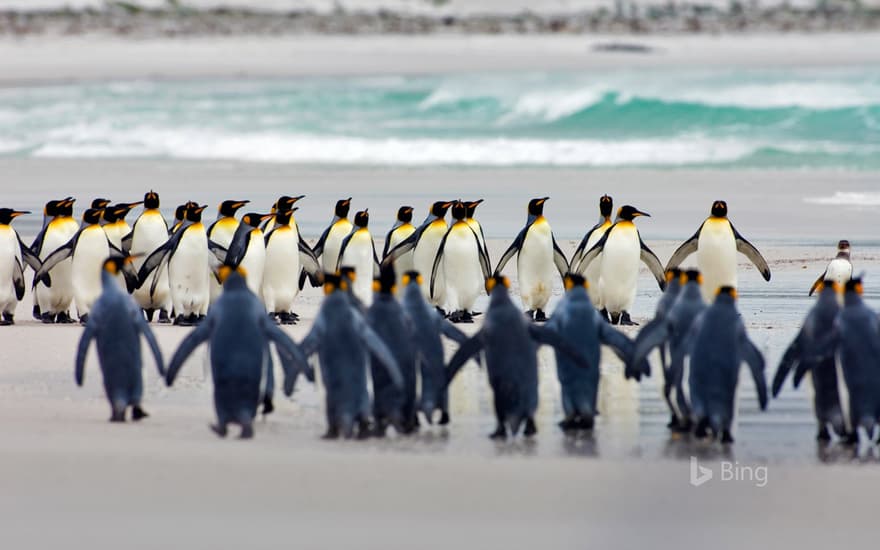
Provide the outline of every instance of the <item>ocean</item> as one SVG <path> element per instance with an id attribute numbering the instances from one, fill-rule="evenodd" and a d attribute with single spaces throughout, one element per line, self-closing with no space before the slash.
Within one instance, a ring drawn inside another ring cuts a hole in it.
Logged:
<path id="1" fill-rule="evenodd" d="M 538 73 L 273 79 L 246 79 L 203 81 L 129 81 L 0 88 L 0 157 L 204 159 L 318 165 L 497 167 L 615 167 L 769 169 L 826 168 L 852 170 L 880 170 L 880 66 L 832 69 L 716 70 L 669 69 Z"/>

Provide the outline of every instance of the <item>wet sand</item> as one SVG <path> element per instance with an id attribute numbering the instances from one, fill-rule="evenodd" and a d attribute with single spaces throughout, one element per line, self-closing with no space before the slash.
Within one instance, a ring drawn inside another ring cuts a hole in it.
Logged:
<path id="1" fill-rule="evenodd" d="M 73 359 L 79 326 L 42 326 L 29 319 L 30 295 L 18 308 L 18 325 L 0 328 L 0 464 L 0 509 L 5 539 L 20 547 L 109 548 L 114 537 L 125 537 L 127 547 L 278 547 L 281 543 L 340 548 L 534 547 L 581 548 L 586 545 L 680 547 L 682 540 L 706 539 L 722 549 L 774 541 L 782 547 L 819 548 L 835 543 L 873 540 L 877 449 L 817 448 L 808 388 L 786 389 L 764 414 L 759 412 L 748 372 L 742 371 L 737 442 L 730 449 L 669 437 L 656 375 L 640 385 L 623 380 L 618 361 L 605 353 L 599 418 L 593 438 L 567 438 L 555 426 L 561 415 L 552 352 L 541 351 L 541 402 L 536 439 L 493 443 L 485 437 L 492 428 L 491 397 L 483 372 L 470 364 L 452 386 L 452 425 L 425 429 L 416 437 L 363 442 L 325 442 L 321 388 L 301 384 L 291 401 L 277 395 L 276 412 L 258 424 L 254 441 L 219 440 L 207 429 L 214 416 L 204 348 L 193 356 L 173 389 L 164 387 L 147 357 L 145 407 L 153 416 L 139 424 L 111 425 L 93 349 L 82 390 L 73 383 Z M 852 240 L 856 270 L 867 270 L 868 299 L 876 308 L 880 299 L 872 282 L 880 251 L 873 232 L 876 207 L 826 206 L 802 200 L 841 191 L 869 192 L 876 176 L 862 173 L 497 170 L 346 170 L 226 163 L 1 160 L 0 171 L 11 184 L 4 192 L 4 205 L 34 209 L 50 197 L 74 194 L 83 202 L 99 194 L 121 201 L 136 200 L 150 187 L 159 192 L 166 208 L 191 197 L 213 206 L 224 198 L 251 198 L 255 210 L 267 208 L 278 194 L 306 194 L 297 217 L 303 232 L 313 241 L 328 220 L 334 199 L 354 195 L 353 208 L 370 207 L 373 234 L 384 236 L 400 203 L 414 204 L 419 219 L 430 200 L 462 196 L 487 198 L 479 213 L 495 261 L 524 222 L 524 204 L 531 196 L 550 195 L 546 212 L 566 253 L 572 252 L 582 231 L 594 223 L 596 199 L 603 191 L 654 214 L 638 221 L 644 241 L 665 261 L 680 241 L 693 233 L 714 198 L 726 198 L 736 227 L 764 253 L 774 273 L 769 284 L 741 257 L 740 307 L 751 337 L 766 356 L 768 380 L 811 302 L 805 294 L 841 237 Z M 753 468 L 767 466 L 767 484 L 720 480 L 722 460 Z M 660 291 L 644 269 L 633 317 L 642 323 L 651 315 Z M 317 289 L 308 289 L 300 299 L 301 323 L 287 330 L 298 341 L 305 335 L 322 299 Z M 687 483 L 692 455 L 715 470 L 716 479 L 697 489 Z M 161 326 L 155 327 L 166 361 L 189 329 Z M 33 236 L 38 215 L 16 223 L 24 236 Z M 516 285 L 514 262 L 506 270 Z"/>

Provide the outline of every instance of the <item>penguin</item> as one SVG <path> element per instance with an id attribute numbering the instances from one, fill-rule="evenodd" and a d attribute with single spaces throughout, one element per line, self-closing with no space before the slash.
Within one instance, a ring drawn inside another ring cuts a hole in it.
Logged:
<path id="1" fill-rule="evenodd" d="M 692 237 L 683 243 L 673 254 L 667 264 L 667 269 L 679 266 L 683 260 L 693 253 L 697 252 L 697 264 L 703 278 L 702 286 L 704 299 L 709 303 L 719 287 L 724 286 L 737 287 L 737 267 L 736 252 L 742 253 L 754 264 L 766 281 L 770 281 L 771 273 L 766 261 L 758 250 L 737 231 L 727 217 L 728 209 L 725 201 L 717 200 L 712 205 L 711 214 Z"/>
<path id="2" fill-rule="evenodd" d="M 568 273 L 564 278 L 565 295 L 557 306 L 546 327 L 568 342 L 570 347 L 577 350 L 593 367 L 584 369 L 559 350 L 555 351 L 557 374 L 560 384 L 562 405 L 565 417 L 558 425 L 565 431 L 578 430 L 593 430 L 594 418 L 598 413 L 597 401 L 600 372 L 599 368 L 601 345 L 609 346 L 625 365 L 629 365 L 633 344 L 628 337 L 611 327 L 599 314 L 592 304 L 588 295 L 587 281 L 580 275 Z M 638 378 L 643 374 L 650 374 L 645 361 L 636 371 L 626 370 L 624 376 Z"/>
<path id="3" fill-rule="evenodd" d="M 330 224 L 320 237 L 313 250 L 316 256 L 321 258 L 323 272 L 335 273 L 338 266 L 342 242 L 352 231 L 353 225 L 348 219 L 348 214 L 350 210 L 351 197 L 337 201 L 334 211 L 334 216 Z"/>
<path id="4" fill-rule="evenodd" d="M 435 412 L 440 411 L 438 423 L 443 426 L 450 422 L 448 395 L 445 378 L 443 336 L 461 345 L 469 338 L 447 320 L 424 298 L 421 288 L 425 285 L 422 276 L 416 271 L 411 271 L 404 274 L 402 278 L 403 287 L 402 306 L 414 330 L 413 339 L 416 350 L 421 391 L 418 407 L 429 424 L 433 424 Z"/>
<path id="5" fill-rule="evenodd" d="M 543 215 L 543 206 L 550 197 L 534 198 L 529 202 L 527 223 L 510 246 L 501 257 L 495 269 L 495 274 L 500 274 L 507 263 L 516 253 L 517 257 L 517 270 L 520 293 L 524 305 L 528 308 L 526 313 L 537 322 L 545 322 L 547 318 L 544 310 L 551 296 L 555 277 L 554 266 L 560 278 L 568 271 L 568 262 L 556 241 L 549 223 Z"/>
<path id="6" fill-rule="evenodd" d="M 307 358 L 317 353 L 326 397 L 327 431 L 323 438 L 354 437 L 356 425 L 359 437 L 367 437 L 371 434 L 370 423 L 370 404 L 367 380 L 368 363 L 377 363 L 385 369 L 395 387 L 402 388 L 404 384 L 400 369 L 394 356 L 379 336 L 369 325 L 360 311 L 355 308 L 347 295 L 347 283 L 334 274 L 326 274 L 324 285 L 325 297 L 310 331 L 300 345 Z M 290 388 L 285 383 L 285 393 Z"/>
<path id="7" fill-rule="evenodd" d="M 445 219 L 446 213 L 454 202 L 444 201 L 437 201 L 432 204 L 428 215 L 422 223 L 412 234 L 389 251 L 383 260 L 384 264 L 392 263 L 408 252 L 412 250 L 414 271 L 425 274 L 422 285 L 422 292 L 425 298 L 440 311 L 445 303 L 445 284 L 442 279 L 442 274 L 438 274 L 438 279 L 434 281 L 438 290 L 432 297 L 430 289 L 430 275 L 433 269 L 433 263 L 436 257 L 440 244 L 448 229 Z"/>
<path id="8" fill-rule="evenodd" d="M 243 216 L 228 248 L 225 260 L 226 265 L 236 268 L 241 267 L 248 284 L 249 289 L 260 298 L 265 267 L 266 252 L 264 233 L 259 229 L 263 221 L 274 216 L 270 214 L 247 213 Z M 292 277 L 294 283 L 296 278 Z"/>
<path id="9" fill-rule="evenodd" d="M 186 203 L 175 208 L 174 221 L 169 230 L 169 236 L 174 234 L 185 222 L 186 210 L 194 204 L 191 200 Z"/>
<path id="10" fill-rule="evenodd" d="M 732 430 L 736 409 L 736 395 L 740 366 L 743 361 L 748 365 L 756 387 L 760 410 L 766 410 L 768 397 L 764 371 L 764 357 L 750 339 L 736 306 L 736 290 L 730 286 L 724 286 L 718 289 L 716 299 L 691 326 L 685 349 L 685 356 L 689 358 L 688 384 L 696 437 L 705 438 L 711 430 L 713 440 L 720 436 L 722 444 L 733 443 Z M 677 377 L 681 373 L 672 373 Z"/>
<path id="11" fill-rule="evenodd" d="M 149 254 L 164 244 L 168 238 L 168 225 L 160 210 L 160 202 L 159 195 L 152 190 L 145 194 L 143 203 L 144 209 L 140 216 L 136 220 L 130 234 L 122 241 L 128 243 L 128 251 L 134 257 L 133 268 L 138 272 Z M 157 309 L 159 313 L 158 323 L 169 323 L 170 297 L 170 288 L 167 267 L 153 271 L 146 284 L 134 290 L 133 297 L 143 311 L 147 321 L 152 321 Z"/>
<path id="12" fill-rule="evenodd" d="M 489 259 L 488 249 L 486 243 L 484 233 L 481 225 L 474 216 L 477 207 L 484 202 L 483 198 L 475 201 L 465 201 L 464 203 L 466 210 L 466 216 L 465 220 L 478 236 L 481 248 L 487 259 Z M 489 260 L 489 264 L 491 265 L 491 261 Z"/>
<path id="13" fill-rule="evenodd" d="M 494 439 L 505 439 L 509 431 L 514 437 L 524 425 L 524 435 L 530 437 L 537 433 L 534 415 L 538 405 L 538 370 L 537 351 L 539 343 L 548 344 L 568 355 L 581 367 L 587 369 L 598 369 L 598 364 L 592 364 L 551 328 L 531 323 L 519 310 L 509 296 L 509 282 L 505 276 L 495 274 L 486 282 L 490 293 L 490 300 L 481 329 L 461 345 L 451 359 L 446 371 L 447 384 L 451 382 L 455 375 L 469 358 L 483 352 L 492 393 L 497 422 L 496 430 L 489 436 Z"/>
<path id="14" fill-rule="evenodd" d="M 208 343 L 214 389 L 213 395 L 217 422 L 211 429 L 220 437 L 227 436 L 229 424 L 237 424 L 241 427 L 240 437 L 245 440 L 254 436 L 253 424 L 259 404 L 272 398 L 268 391 L 272 377 L 272 365 L 269 343 L 274 344 L 280 358 L 285 377 L 285 388 L 292 390 L 295 379 L 301 373 L 310 379 L 314 378 L 305 356 L 298 346 L 278 327 L 269 319 L 261 302 L 249 288 L 242 270 L 223 265 L 218 272 L 223 284 L 223 292 L 210 309 L 204 322 L 186 336 L 172 357 L 165 379 L 167 386 L 172 386 L 181 367 L 194 350 L 204 342 Z"/>
<path id="15" fill-rule="evenodd" d="M 118 276 L 125 271 L 132 258 L 110 257 L 104 262 L 100 272 L 102 287 L 101 295 L 94 303 L 79 341 L 75 364 L 75 379 L 78 386 L 83 386 L 86 355 L 91 343 L 95 341 L 102 373 L 105 392 L 111 407 L 110 422 L 125 422 L 127 408 L 131 407 L 133 420 L 138 421 L 148 416 L 142 407 L 143 385 L 142 372 L 141 335 L 145 339 L 152 353 L 160 376 L 165 376 L 164 362 L 159 346 L 140 309 L 118 284 Z"/>
<path id="16" fill-rule="evenodd" d="M 28 246 L 24 244 L 11 224 L 14 219 L 31 212 L 14 210 L 7 208 L 0 208 L 0 326 L 10 325 L 14 324 L 14 316 L 18 302 L 24 297 L 25 289 L 24 268 L 26 264 L 36 271 L 40 269 L 41 263 L 39 259 Z"/>
<path id="17" fill-rule="evenodd" d="M 213 242 L 223 247 L 228 249 L 239 226 L 239 222 L 235 216 L 238 210 L 251 202 L 247 200 L 225 200 L 218 206 L 218 215 L 216 219 L 208 228 L 208 238 Z M 221 286 L 214 277 L 210 277 L 210 299 L 211 303 L 215 302 L 221 291 Z"/>
<path id="18" fill-rule="evenodd" d="M 304 271 L 317 281 L 321 281 L 323 276 L 319 262 L 312 250 L 304 240 L 293 217 L 296 207 L 288 210 L 278 210 L 275 215 L 275 222 L 272 229 L 265 235 L 265 267 L 261 292 L 267 309 L 271 317 L 281 324 L 295 324 L 299 317 L 293 311 L 293 303 L 302 288 L 293 275 Z"/>
<path id="19" fill-rule="evenodd" d="M 111 201 L 109 199 L 101 198 L 95 198 L 91 203 L 91 208 L 95 210 L 99 211 L 100 217 L 99 225 L 103 226 L 102 227 L 108 223 L 105 218 L 105 213 L 106 208 L 110 205 Z"/>
<path id="20" fill-rule="evenodd" d="M 101 211 L 89 208 L 83 215 L 83 224 L 74 236 L 47 256 L 34 279 L 34 284 L 49 274 L 54 267 L 67 258 L 72 258 L 72 280 L 74 299 L 80 322 L 85 324 L 92 306 L 102 293 L 102 266 L 107 257 L 125 258 L 126 254 L 110 242 L 100 223 L 102 218 Z M 132 290 L 136 281 L 130 269 L 122 270 L 128 290 Z"/>
<path id="21" fill-rule="evenodd" d="M 808 295 L 812 297 L 813 293 L 821 288 L 824 280 L 834 280 L 837 284 L 836 288 L 842 292 L 847 281 L 851 279 L 853 271 L 850 256 L 850 243 L 846 240 L 840 240 L 838 244 L 836 257 L 829 263 L 822 275 L 821 274 L 811 287 Z"/>
<path id="22" fill-rule="evenodd" d="M 572 269 L 579 265 L 581 257 L 596 244 L 613 224 L 611 217 L 613 210 L 613 198 L 607 195 L 600 196 L 599 205 L 600 218 L 598 222 L 586 233 L 573 254 L 570 263 Z M 584 275 L 588 283 L 588 293 L 593 304 L 600 311 L 604 309 L 602 302 L 602 282 L 600 276 L 602 257 L 600 253 L 590 266 L 578 274 Z"/>
<path id="23" fill-rule="evenodd" d="M 108 206 L 104 214 L 105 222 L 104 229 L 111 243 L 119 249 L 127 252 L 130 247 L 130 240 L 126 242 L 126 238 L 131 234 L 131 227 L 125 220 L 126 217 L 134 207 L 141 205 L 144 201 L 139 201 L 132 203 L 119 203 L 112 206 Z"/>
<path id="24" fill-rule="evenodd" d="M 840 309 L 837 298 L 837 281 L 829 278 L 819 284 L 820 293 L 817 301 L 808 313 L 798 334 L 783 354 L 772 383 L 772 397 L 777 397 L 789 372 L 794 368 L 794 387 L 797 388 L 806 373 L 810 371 L 814 393 L 814 410 L 818 425 L 817 440 L 821 442 L 831 441 L 830 427 L 840 438 L 849 439 L 838 390 L 838 375 L 834 355 L 818 358 L 826 335 L 831 334 Z"/>
<path id="25" fill-rule="evenodd" d="M 667 271 L 668 281 L 667 289 L 658 304 L 657 311 L 654 319 L 641 329 L 635 340 L 632 360 L 636 364 L 645 359 L 653 349 L 659 348 L 662 370 L 664 378 L 663 392 L 664 398 L 670 410 L 670 420 L 667 427 L 674 432 L 687 432 L 691 429 L 690 408 L 685 396 L 682 380 L 674 378 L 672 372 L 681 372 L 684 353 L 685 339 L 693 322 L 706 308 L 700 288 L 701 278 L 697 270 L 680 271 L 676 269 Z M 678 282 L 674 277 L 678 271 Z M 673 291 L 678 286 L 678 292 Z"/>
<path id="26" fill-rule="evenodd" d="M 449 320 L 456 323 L 473 323 L 472 309 L 477 298 L 485 288 L 485 282 L 491 275 L 489 261 L 478 235 L 467 221 L 467 210 L 464 202 L 456 201 L 452 207 L 452 216 L 454 220 L 440 244 L 432 266 L 430 291 L 432 298 L 438 291 L 437 279 L 441 272 L 445 287 L 444 293 L 450 309 Z"/>
<path id="27" fill-rule="evenodd" d="M 218 261 L 225 260 L 225 249 L 208 239 L 207 232 L 201 221 L 202 213 L 206 207 L 192 203 L 185 212 L 185 219 L 181 226 L 163 245 L 152 252 L 142 264 L 137 277 L 137 287 L 143 286 L 152 272 L 167 265 L 171 298 L 175 314 L 174 325 L 191 325 L 203 321 L 209 302 L 209 284 L 212 261 L 212 253 Z"/>
<path id="28" fill-rule="evenodd" d="M 42 279 L 37 281 L 34 291 L 34 317 L 44 323 L 74 323 L 69 312 L 73 299 L 72 260 L 68 258 L 60 262 Z M 73 218 L 73 206 L 76 199 L 69 197 L 64 199 L 47 203 L 44 212 L 44 227 L 29 248 L 43 261 L 54 251 L 69 241 L 79 231 L 79 223 Z"/>
<path id="29" fill-rule="evenodd" d="M 290 212 L 293 208 L 294 204 L 305 197 L 305 195 L 293 196 L 283 195 L 273 205 L 271 211 L 272 216 L 267 220 L 264 223 L 261 228 L 264 234 L 267 234 L 274 228 L 276 219 L 275 215 L 279 212 Z"/>
<path id="30" fill-rule="evenodd" d="M 373 416 L 375 424 L 374 432 L 377 437 L 385 437 L 388 425 L 392 425 L 399 434 L 410 434 L 417 428 L 417 366 L 414 324 L 395 297 L 397 278 L 392 265 L 382 267 L 380 275 L 373 283 L 375 296 L 366 316 L 367 322 L 392 352 L 400 370 L 403 380 L 403 386 L 398 388 L 377 358 L 371 359 L 370 366 L 373 394 Z"/>
<path id="31" fill-rule="evenodd" d="M 845 284 L 844 303 L 829 335 L 822 339 L 818 356 L 822 360 L 836 357 L 838 368 L 838 389 L 844 414 L 845 425 L 849 434 L 847 443 L 856 444 L 860 438 L 859 427 L 863 428 L 869 441 L 873 436 L 877 424 L 880 419 L 880 322 L 877 315 L 862 299 L 863 286 L 861 276 L 852 278 Z"/>
<path id="32" fill-rule="evenodd" d="M 382 261 L 388 256 L 389 251 L 408 238 L 416 231 L 416 227 L 412 224 L 413 210 L 412 206 L 401 206 L 398 210 L 395 224 L 392 227 L 386 236 L 385 242 L 382 254 Z M 399 285 L 403 274 L 414 269 L 413 262 L 413 252 L 410 251 L 397 258 L 393 263 L 394 270 L 398 277 L 398 283 Z"/>
<path id="33" fill-rule="evenodd" d="M 376 252 L 375 244 L 368 228 L 369 220 L 368 210 L 356 212 L 353 228 L 350 233 L 341 243 L 337 270 L 342 266 L 349 266 L 354 267 L 356 277 L 351 289 L 354 295 L 367 307 L 372 303 L 372 281 L 374 277 L 378 277 L 380 266 Z"/>
<path id="34" fill-rule="evenodd" d="M 638 325 L 631 320 L 630 311 L 636 295 L 640 259 L 646 265 L 654 276 L 661 290 L 665 290 L 666 282 L 664 270 L 658 258 L 643 242 L 633 221 L 637 216 L 651 216 L 629 205 L 619 208 L 616 221 L 604 234 L 595 245 L 586 252 L 581 258 L 575 272 L 584 273 L 601 252 L 602 258 L 599 274 L 602 287 L 602 305 L 609 316 L 612 324 L 629 325 Z"/>

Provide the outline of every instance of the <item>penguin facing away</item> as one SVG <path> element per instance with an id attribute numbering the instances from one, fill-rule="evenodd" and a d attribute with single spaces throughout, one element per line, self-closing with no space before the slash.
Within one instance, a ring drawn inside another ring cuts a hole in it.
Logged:
<path id="1" fill-rule="evenodd" d="M 334 216 L 330 224 L 322 234 L 313 249 L 315 256 L 321 258 L 322 269 L 326 272 L 335 273 L 338 266 L 342 241 L 351 233 L 353 225 L 348 218 L 351 202 L 351 197 L 344 199 L 338 200 L 334 209 Z"/>
<path id="2" fill-rule="evenodd" d="M 547 319 L 544 310 L 552 294 L 553 282 L 557 277 L 561 278 L 568 270 L 568 262 L 555 240 L 550 224 L 543 215 L 544 204 L 550 197 L 534 198 L 529 202 L 527 223 L 501 257 L 495 269 L 495 274 L 500 274 L 510 259 L 517 254 L 517 270 L 520 293 L 523 303 L 527 308 L 527 314 L 536 321 L 543 322 Z"/>
<path id="3" fill-rule="evenodd" d="M 293 312 L 293 304 L 302 287 L 302 283 L 297 283 L 296 274 L 304 272 L 316 281 L 322 281 L 323 277 L 318 260 L 311 249 L 304 241 L 293 216 L 297 208 L 276 211 L 274 227 L 265 235 L 266 256 L 262 290 L 263 299 L 270 316 L 281 324 L 295 324 L 299 316 Z"/>
<path id="4" fill-rule="evenodd" d="M 67 259 L 59 263 L 40 280 L 34 286 L 34 301 L 33 314 L 34 318 L 44 323 L 74 323 L 69 311 L 73 300 L 72 259 Z M 64 199 L 49 201 L 44 208 L 44 226 L 29 248 L 43 262 L 51 253 L 69 241 L 79 231 L 79 223 L 73 218 L 73 206 L 76 200 L 72 196 Z"/>
<path id="5" fill-rule="evenodd" d="M 18 211 L 7 208 L 0 208 L 0 326 L 14 324 L 14 315 L 18 302 L 24 297 L 25 291 L 24 266 L 31 266 L 36 272 L 40 269 L 41 263 L 38 257 L 28 246 L 24 244 L 11 224 L 16 217 L 31 213 L 26 211 Z"/>
<path id="6" fill-rule="evenodd" d="M 140 269 L 149 254 L 164 244 L 168 238 L 168 225 L 160 210 L 160 202 L 159 195 L 151 190 L 144 197 L 144 210 L 135 222 L 129 235 L 122 242 L 128 242 L 128 249 L 133 258 L 132 266 L 136 271 Z M 167 269 L 163 268 L 153 272 L 146 284 L 134 290 L 133 297 L 144 312 L 148 322 L 153 320 L 154 313 L 159 310 L 159 323 L 170 323 L 169 313 L 170 307 L 170 289 Z"/>
<path id="7" fill-rule="evenodd" d="M 713 203 L 710 215 L 691 238 L 686 241 L 674 252 L 666 266 L 667 269 L 678 267 L 685 258 L 696 251 L 698 267 L 703 277 L 703 297 L 707 302 L 711 301 L 717 289 L 723 286 L 738 287 L 736 252 L 743 253 L 760 272 L 763 278 L 768 282 L 772 276 L 766 261 L 757 249 L 736 230 L 728 218 L 728 208 L 725 201 L 718 200 Z"/>
<path id="8" fill-rule="evenodd" d="M 253 438 L 253 423 L 260 403 L 271 403 L 272 365 L 269 343 L 273 343 L 277 349 L 285 375 L 285 388 L 292 390 L 295 381 L 300 372 L 310 379 L 314 377 L 301 350 L 265 313 L 263 305 L 254 293 L 250 291 L 241 271 L 224 265 L 218 272 L 223 283 L 223 291 L 209 311 L 205 321 L 184 338 L 169 364 L 166 380 L 167 385 L 171 386 L 184 362 L 201 343 L 208 342 L 214 391 L 214 400 L 217 422 L 211 429 L 220 437 L 226 437 L 229 424 L 238 424 L 241 428 L 240 438 Z"/>
<path id="9" fill-rule="evenodd" d="M 368 227 L 369 223 L 369 214 L 367 209 L 356 213 L 353 227 L 350 233 L 342 242 L 340 247 L 338 264 L 336 270 L 343 266 L 350 266 L 354 268 L 356 277 L 351 288 L 352 292 L 364 305 L 369 306 L 372 301 L 372 279 L 379 276 L 380 264 L 376 253 L 375 244 Z"/>
<path id="10" fill-rule="evenodd" d="M 836 288 L 842 293 L 846 283 L 852 278 L 853 269 L 850 256 L 850 243 L 846 240 L 840 240 L 837 248 L 838 252 L 835 258 L 831 260 L 822 275 L 820 275 L 811 287 L 808 295 L 812 296 L 814 292 L 820 289 L 825 280 L 833 280 L 836 284 Z"/>
<path id="11" fill-rule="evenodd" d="M 604 194 L 599 201 L 600 217 L 598 223 L 591 228 L 584 236 L 575 251 L 570 261 L 570 266 L 572 270 L 579 265 L 582 256 L 594 246 L 602 237 L 607 229 L 613 225 L 611 217 L 613 209 L 613 198 Z M 597 309 L 604 310 L 601 298 L 602 292 L 602 282 L 600 277 L 601 263 L 602 258 L 600 253 L 593 262 L 579 274 L 586 278 L 588 285 L 588 293 L 592 302 Z"/>
<path id="12" fill-rule="evenodd" d="M 83 386 L 86 355 L 91 342 L 95 341 L 106 394 L 111 407 L 111 422 L 124 422 L 127 409 L 132 408 L 132 419 L 136 421 L 148 416 L 142 407 L 143 385 L 142 372 L 141 335 L 146 340 L 155 360 L 160 376 L 166 375 L 160 348 L 140 309 L 134 302 L 117 284 L 118 275 L 126 270 L 132 258 L 111 257 L 105 261 L 101 270 L 102 292 L 92 308 L 79 341 L 75 363 L 75 378 L 77 385 Z"/>
<path id="13" fill-rule="evenodd" d="M 818 426 L 817 441 L 829 441 L 831 437 L 829 425 L 838 436 L 846 439 L 850 438 L 841 404 L 838 388 L 838 375 L 834 355 L 822 357 L 821 351 L 824 340 L 833 330 L 834 324 L 840 310 L 837 298 L 838 293 L 836 280 L 828 279 L 819 284 L 820 293 L 817 301 L 808 313 L 798 334 L 786 350 L 778 366 L 772 385 L 772 396 L 777 397 L 790 371 L 794 369 L 794 387 L 797 388 L 806 373 L 810 372 L 814 391 L 814 410 Z"/>
<path id="14" fill-rule="evenodd" d="M 602 254 L 600 276 L 602 283 L 602 303 L 613 324 L 636 325 L 631 319 L 630 312 L 636 294 L 640 262 L 644 262 L 655 278 L 661 290 L 665 290 L 666 284 L 665 274 L 662 265 L 657 257 L 642 240 L 634 221 L 636 217 L 651 216 L 630 205 L 625 205 L 619 209 L 615 223 L 607 229 L 598 242 L 583 255 L 574 271 L 581 274 Z"/>

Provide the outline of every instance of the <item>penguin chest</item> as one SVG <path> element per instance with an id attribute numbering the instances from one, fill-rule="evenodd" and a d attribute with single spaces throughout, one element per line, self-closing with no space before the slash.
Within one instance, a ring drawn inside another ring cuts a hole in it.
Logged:
<path id="1" fill-rule="evenodd" d="M 826 272 L 826 278 L 830 278 L 839 284 L 843 285 L 852 278 L 852 265 L 849 260 L 841 258 L 836 258 L 829 263 Z"/>
<path id="2" fill-rule="evenodd" d="M 245 270 L 248 286 L 253 292 L 258 293 L 262 283 L 265 264 L 266 252 L 262 230 L 255 229 L 250 232 L 249 239 L 245 253 L 239 265 Z"/>
<path id="3" fill-rule="evenodd" d="M 324 270 L 330 272 L 336 272 L 338 265 L 339 255 L 342 243 L 346 236 L 351 232 L 352 224 L 346 220 L 340 220 L 333 225 L 325 240 L 322 261 Z"/>
<path id="4" fill-rule="evenodd" d="M 414 267 L 428 280 L 433 267 L 433 263 L 441 242 L 447 231 L 448 227 L 444 220 L 435 220 L 424 230 L 415 246 L 413 257 Z"/>
<path id="5" fill-rule="evenodd" d="M 224 217 L 217 221 L 211 229 L 210 238 L 211 240 L 227 249 L 232 241 L 235 233 L 238 229 L 239 223 L 235 218 L 229 217 Z"/>
<path id="6" fill-rule="evenodd" d="M 266 246 L 265 257 L 264 284 L 270 284 L 274 286 L 296 286 L 296 280 L 299 275 L 300 268 L 299 253 L 299 238 L 296 230 L 289 227 L 281 227 L 274 230 Z"/>
<path id="7" fill-rule="evenodd" d="M 442 265 L 449 304 L 454 309 L 471 309 L 483 286 L 483 275 L 479 257 L 480 249 L 478 241 L 473 232 L 467 224 L 462 223 L 454 225 L 446 238 L 442 259 Z"/>
<path id="8" fill-rule="evenodd" d="M 168 237 L 167 225 L 159 212 L 147 212 L 142 215 L 136 223 L 133 232 L 130 251 L 132 255 L 143 254 L 144 256 L 134 260 L 135 267 L 139 269 L 147 256 L 167 241 Z"/>
<path id="9" fill-rule="evenodd" d="M 737 286 L 736 253 L 736 243 L 732 229 L 726 219 L 716 220 L 710 218 L 705 222 L 698 239 L 697 259 L 699 268 L 703 276 L 703 289 L 706 296 L 714 296 L 716 290 L 722 286 Z"/>
<path id="10" fill-rule="evenodd" d="M 360 229 L 351 238 L 340 261 L 340 265 L 354 267 L 356 276 L 353 286 L 353 290 L 356 296 L 366 304 L 370 304 L 372 300 L 372 283 L 374 262 L 373 257 L 373 240 L 368 230 Z"/>
<path id="11" fill-rule="evenodd" d="M 518 276 L 521 296 L 527 309 L 543 309 L 551 297 L 556 268 L 553 261 L 553 239 L 550 225 L 543 218 L 534 222 L 526 233 L 517 258 Z"/>
<path id="12" fill-rule="evenodd" d="M 0 306 L 7 307 L 12 305 L 17 301 L 12 280 L 16 262 L 21 264 L 20 253 L 17 236 L 14 230 L 8 225 L 2 225 L 0 228 Z"/>
<path id="13" fill-rule="evenodd" d="M 637 286 L 641 248 L 639 235 L 635 225 L 629 222 L 621 222 L 611 229 L 602 251 L 602 260 L 600 269 L 602 300 L 603 305 L 611 312 L 628 311 L 634 301 Z"/>
<path id="14" fill-rule="evenodd" d="M 88 308 L 101 293 L 101 266 L 109 255 L 110 250 L 106 235 L 101 227 L 93 226 L 86 229 L 81 233 L 74 251 L 72 263 L 73 271 L 73 284 L 77 299 L 78 310 L 82 307 Z"/>
<path id="15" fill-rule="evenodd" d="M 193 225 L 186 229 L 180 239 L 169 264 L 169 274 L 171 285 L 179 290 L 187 289 L 191 292 L 200 292 L 208 288 L 208 250 L 206 233 L 200 225 Z"/>

